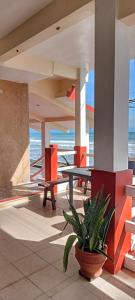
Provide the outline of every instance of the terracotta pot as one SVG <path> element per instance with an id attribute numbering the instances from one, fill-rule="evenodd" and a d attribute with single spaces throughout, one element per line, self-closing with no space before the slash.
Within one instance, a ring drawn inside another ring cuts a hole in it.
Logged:
<path id="1" fill-rule="evenodd" d="M 90 280 L 90 279 L 99 277 L 102 273 L 102 268 L 107 258 L 103 255 L 102 254 L 85 252 L 78 248 L 77 244 L 76 243 L 75 250 L 75 256 L 80 266 L 80 270 L 79 271 L 80 275 L 81 275 Z M 107 252 L 107 246 L 105 246 L 104 251 L 106 254 Z"/>

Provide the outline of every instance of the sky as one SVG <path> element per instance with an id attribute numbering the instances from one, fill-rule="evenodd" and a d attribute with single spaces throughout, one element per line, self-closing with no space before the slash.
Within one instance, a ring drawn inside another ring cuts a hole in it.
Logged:
<path id="1" fill-rule="evenodd" d="M 94 71 L 90 71 L 88 79 L 88 82 L 86 86 L 86 98 L 87 104 L 91 104 L 89 105 L 94 106 Z M 133 59 L 131 59 L 129 65 L 129 99 L 135 99 L 135 60 Z M 133 131 L 135 132 L 135 103 L 134 105 L 133 103 L 132 108 L 129 109 L 129 130 L 130 132 Z"/>

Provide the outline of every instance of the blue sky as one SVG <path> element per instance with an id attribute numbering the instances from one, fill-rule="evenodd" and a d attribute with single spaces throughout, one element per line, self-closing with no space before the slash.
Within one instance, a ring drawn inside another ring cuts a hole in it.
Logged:
<path id="1" fill-rule="evenodd" d="M 131 59 L 129 65 L 129 99 L 135 99 L 135 60 Z M 89 74 L 88 82 L 86 87 L 87 103 L 93 106 L 94 106 L 94 71 L 91 71 Z M 135 131 L 135 103 L 131 106 L 134 107 L 134 108 L 130 108 L 129 113 L 129 131 Z"/>

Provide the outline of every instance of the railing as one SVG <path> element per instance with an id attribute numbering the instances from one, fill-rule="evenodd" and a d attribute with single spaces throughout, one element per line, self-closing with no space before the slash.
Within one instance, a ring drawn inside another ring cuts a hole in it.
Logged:
<path id="1" fill-rule="evenodd" d="M 65 162 L 60 167 L 58 164 L 57 168 L 58 176 L 63 171 L 67 169 L 71 169 L 77 167 L 74 163 L 73 161 L 72 165 L 68 160 L 67 158 L 72 155 L 74 157 L 77 152 L 76 150 L 66 149 L 59 149 L 57 153 L 57 158 L 62 157 L 64 157 L 63 158 Z M 39 175 L 43 173 L 45 174 L 45 169 L 44 162 L 43 165 L 40 166 L 39 165 L 40 169 L 30 176 L 30 177 L 32 181 Z M 37 164 L 42 161 L 43 162 L 45 161 L 45 159 L 44 155 L 39 158 L 31 163 L 30 167 L 38 167 L 38 165 Z M 92 158 L 94 157 L 94 154 L 91 154 L 85 153 L 84 156 Z M 60 164 L 60 163 L 61 162 L 57 163 Z M 44 176 L 45 178 L 45 175 Z"/>
<path id="2" fill-rule="evenodd" d="M 76 151 L 74 150 L 67 150 L 63 149 L 65 150 L 61 149 L 58 151 L 58 156 L 67 156 L 65 155 L 69 156 L 67 155 L 72 155 L 76 154 Z"/>
<path id="3" fill-rule="evenodd" d="M 40 167 L 42 168 L 30 176 L 30 180 L 33 181 L 35 177 L 44 172 L 45 168 L 46 167 Z"/>
<path id="4" fill-rule="evenodd" d="M 128 157 L 128 160 L 131 161 L 135 161 L 135 157 Z"/>
<path id="5" fill-rule="evenodd" d="M 30 166 L 30 167 L 34 167 L 38 162 L 43 161 L 44 161 L 44 155 L 42 156 L 36 160 L 31 163 Z"/>
<path id="6" fill-rule="evenodd" d="M 59 149 L 58 152 L 58 157 L 62 156 L 64 159 L 66 164 L 65 166 L 61 166 L 57 168 L 57 172 L 61 172 L 67 169 L 71 169 L 77 167 L 74 165 L 69 163 L 67 160 L 66 156 L 73 155 L 77 154 L 76 153 L 76 152 L 75 150 L 71 150 L 65 149 L 67 150 L 63 149 Z"/>
<path id="7" fill-rule="evenodd" d="M 36 177 L 40 174 L 42 174 L 44 172 L 45 168 L 44 166 L 40 166 L 39 165 L 40 169 L 30 176 L 30 180 L 33 181 L 35 178 Z M 42 156 L 36 160 L 31 163 L 30 165 L 31 169 L 33 167 L 38 167 L 35 165 L 41 161 L 44 162 L 45 158 L 44 159 L 44 155 Z"/>

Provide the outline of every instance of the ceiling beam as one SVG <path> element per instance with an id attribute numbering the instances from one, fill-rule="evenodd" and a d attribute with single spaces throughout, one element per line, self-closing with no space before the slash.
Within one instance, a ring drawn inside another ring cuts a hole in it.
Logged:
<path id="1" fill-rule="evenodd" d="M 38 114 L 33 112 L 30 112 L 29 115 L 29 119 L 33 119 L 37 121 L 35 122 L 44 122 L 44 117 L 42 117 Z"/>
<path id="2" fill-rule="evenodd" d="M 25 51 L 47 39 L 55 35 L 60 31 L 62 31 L 85 18 L 93 14 L 93 8 L 94 4 L 91 5 L 92 0 L 67 0 L 69 1 L 63 0 L 54 0 L 52 3 L 43 9 L 26 21 L 14 30 L 0 40 L 0 55 L 2 60 L 7 60 Z"/>
<path id="3" fill-rule="evenodd" d="M 60 117 L 53 117 L 45 118 L 44 121 L 49 123 L 50 122 L 54 122 L 69 121 L 74 121 L 75 119 L 75 117 L 73 116 L 64 116 Z"/>
<path id="4" fill-rule="evenodd" d="M 33 119 L 31 120 L 35 120 L 35 122 L 29 122 L 30 124 L 34 123 L 32 124 L 36 123 L 41 122 L 39 123 L 44 122 L 45 122 L 45 118 L 44 118 L 33 112 L 30 112 L 29 116 L 30 120 Z M 60 124 L 53 122 L 52 122 L 51 126 L 58 129 L 59 130 L 66 132 L 67 132 L 68 128 Z"/>
<path id="5" fill-rule="evenodd" d="M 60 124 L 54 122 L 50 125 L 53 125 L 51 126 L 61 131 L 67 132 L 68 130 L 68 128 Z"/>
<path id="6" fill-rule="evenodd" d="M 35 119 L 29 119 L 29 124 L 38 123 L 39 123 L 39 121 Z"/>
<path id="7" fill-rule="evenodd" d="M 133 0 L 119 0 L 119 19 L 125 18 L 126 17 L 134 13 L 135 13 L 135 1 Z"/>
<path id="8" fill-rule="evenodd" d="M 53 106 L 55 110 L 55 106 L 61 109 L 66 112 L 71 116 L 75 116 L 75 111 L 71 108 L 66 105 L 66 101 L 63 101 L 63 103 L 60 103 L 59 100 L 55 99 L 52 99 L 48 97 L 49 98 L 45 98 L 45 92 L 44 90 L 40 90 L 39 88 L 38 93 L 37 95 L 35 92 L 34 93 L 32 87 L 29 87 L 29 96 L 30 94 L 36 96 L 37 96 L 37 100 L 39 96 L 40 97 L 43 99 L 47 99 L 47 102 L 53 105 Z"/>
<path id="9" fill-rule="evenodd" d="M 22 71 L 32 72 L 38 74 L 42 75 L 46 78 L 51 78 L 49 77 L 57 76 L 75 80 L 77 79 L 77 68 L 67 65 L 59 63 L 49 60 L 42 59 L 40 56 L 31 55 L 29 54 L 23 53 L 5 62 L 1 62 L 1 64 L 5 67 L 6 67 Z"/>
<path id="10" fill-rule="evenodd" d="M 130 26 L 131 26 L 135 25 L 135 0 L 119 0 L 119 6 L 118 19 L 119 19 L 125 23 L 126 24 Z"/>

